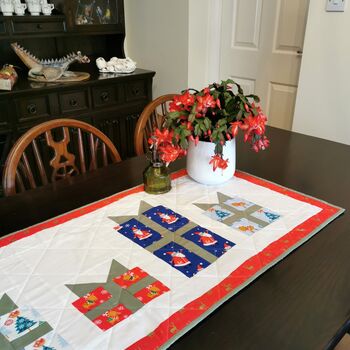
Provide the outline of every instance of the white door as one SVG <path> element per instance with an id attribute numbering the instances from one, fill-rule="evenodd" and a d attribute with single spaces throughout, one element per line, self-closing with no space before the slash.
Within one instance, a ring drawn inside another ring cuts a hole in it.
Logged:
<path id="1" fill-rule="evenodd" d="M 268 117 L 269 125 L 290 130 L 292 126 L 294 110 L 301 60 L 308 9 L 309 0 L 223 0 L 222 9 L 222 17 L 220 59 L 220 78 L 225 80 L 229 77 L 241 84 L 245 92 L 260 95 L 262 107 Z"/>

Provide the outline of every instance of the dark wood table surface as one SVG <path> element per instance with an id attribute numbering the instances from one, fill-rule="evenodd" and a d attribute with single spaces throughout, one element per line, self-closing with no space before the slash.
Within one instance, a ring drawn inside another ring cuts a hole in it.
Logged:
<path id="1" fill-rule="evenodd" d="M 335 143 L 269 127 L 268 134 L 271 140 L 271 146 L 268 151 L 256 154 L 239 140 L 237 155 L 237 168 L 263 178 L 345 208 L 346 212 L 303 245 L 261 276 L 218 309 L 174 344 L 173 349 L 281 349 L 304 350 L 323 349 L 335 333 L 350 315 L 350 146 Z M 142 172 L 147 163 L 145 156 L 130 159 L 86 175 L 11 197 L 0 199 L 0 233 L 3 235 L 47 219 L 109 195 L 136 185 L 142 183 Z M 184 167 L 185 163 L 183 159 L 173 166 L 174 170 Z"/>

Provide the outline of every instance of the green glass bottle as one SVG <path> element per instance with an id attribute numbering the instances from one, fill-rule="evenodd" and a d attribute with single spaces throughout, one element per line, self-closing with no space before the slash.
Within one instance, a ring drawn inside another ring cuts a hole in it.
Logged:
<path id="1" fill-rule="evenodd" d="M 164 163 L 158 162 L 152 162 L 145 170 L 143 174 L 144 188 L 145 192 L 152 194 L 162 194 L 171 191 L 171 181 L 168 169 Z"/>

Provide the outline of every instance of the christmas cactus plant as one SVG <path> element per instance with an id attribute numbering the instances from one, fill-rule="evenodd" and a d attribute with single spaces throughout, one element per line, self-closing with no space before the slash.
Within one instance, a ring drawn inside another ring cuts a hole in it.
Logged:
<path id="1" fill-rule="evenodd" d="M 215 150 L 210 162 L 214 171 L 218 168 L 225 169 L 228 163 L 223 157 L 223 147 L 225 143 L 235 137 L 241 129 L 244 133 L 244 141 L 250 143 L 254 151 L 263 150 L 269 146 L 269 141 L 265 135 L 265 127 L 267 120 L 259 105 L 260 100 L 258 96 L 252 94 L 245 95 L 240 85 L 229 79 L 220 83 L 214 83 L 199 91 L 191 89 L 185 91 L 180 95 L 175 96 L 169 106 L 169 112 L 166 116 L 163 130 L 156 129 L 149 141 L 151 147 L 156 148 L 161 160 L 167 164 L 186 154 L 190 141 L 197 145 L 200 140 L 215 143 Z M 236 93 L 232 90 L 236 86 Z"/>

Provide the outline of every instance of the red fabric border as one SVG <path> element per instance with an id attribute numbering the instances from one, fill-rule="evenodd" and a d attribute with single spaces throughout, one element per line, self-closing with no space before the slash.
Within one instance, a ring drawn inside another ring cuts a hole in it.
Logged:
<path id="1" fill-rule="evenodd" d="M 298 200 L 320 207 L 322 210 L 317 214 L 296 227 L 278 240 L 272 243 L 259 253 L 246 261 L 221 282 L 216 286 L 175 313 L 157 327 L 152 333 L 136 342 L 128 348 L 130 350 L 145 349 L 157 349 L 168 341 L 186 327 L 200 317 L 218 302 L 224 298 L 243 283 L 252 277 L 264 267 L 272 262 L 310 234 L 325 222 L 342 210 L 329 204 L 296 192 L 278 185 L 242 172 L 236 171 L 235 176 L 261 186 Z M 129 190 L 119 193 L 86 206 L 33 226 L 27 229 L 19 231 L 4 238 L 0 239 L 0 247 L 3 247 L 23 238 L 28 237 L 42 230 L 58 225 L 96 210 L 132 194 L 143 191 L 143 184 Z M 181 170 L 171 175 L 174 180 L 187 174 L 186 170 Z"/>

